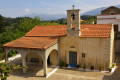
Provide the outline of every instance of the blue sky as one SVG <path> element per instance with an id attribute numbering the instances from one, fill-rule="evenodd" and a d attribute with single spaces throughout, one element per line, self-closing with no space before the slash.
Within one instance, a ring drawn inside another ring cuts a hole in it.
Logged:
<path id="1" fill-rule="evenodd" d="M 66 14 L 66 10 L 69 9 L 71 9 L 73 4 L 75 5 L 75 8 L 77 8 L 81 9 L 81 13 L 83 13 L 87 11 L 101 7 L 111 6 L 114 5 L 118 5 L 120 4 L 120 0 L 0 0 L 0 14 L 1 14 L 6 17 L 14 17 L 23 16 L 23 15 L 36 13 L 37 14 L 41 13 L 52 14 Z"/>

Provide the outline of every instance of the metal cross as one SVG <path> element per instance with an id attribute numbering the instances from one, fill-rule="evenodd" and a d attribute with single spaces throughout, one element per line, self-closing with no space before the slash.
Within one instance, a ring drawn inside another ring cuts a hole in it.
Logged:
<path id="1" fill-rule="evenodd" d="M 72 5 L 73 9 L 75 8 L 74 4 L 73 7 Z"/>

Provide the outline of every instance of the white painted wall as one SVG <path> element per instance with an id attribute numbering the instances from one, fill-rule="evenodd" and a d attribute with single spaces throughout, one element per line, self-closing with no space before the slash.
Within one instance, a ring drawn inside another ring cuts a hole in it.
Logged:
<path id="1" fill-rule="evenodd" d="M 99 15 L 101 16 L 97 16 L 97 24 L 108 24 L 106 23 L 118 24 L 118 31 L 120 31 L 120 15 Z"/>

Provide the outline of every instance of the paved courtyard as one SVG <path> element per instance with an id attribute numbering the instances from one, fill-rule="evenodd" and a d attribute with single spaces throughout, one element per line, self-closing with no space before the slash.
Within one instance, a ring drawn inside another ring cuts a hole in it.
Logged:
<path id="1" fill-rule="evenodd" d="M 90 72 L 78 71 L 74 69 L 75 70 L 70 69 L 72 70 L 68 69 L 59 69 L 49 77 L 47 78 L 43 77 L 43 70 L 41 66 L 37 65 L 31 65 L 33 66 L 29 66 L 29 68 L 28 73 L 24 74 L 23 75 L 22 70 L 18 70 L 13 72 L 8 78 L 8 80 L 120 80 L 120 67 L 117 67 L 114 73 L 110 74 L 112 73 L 93 72 Z M 15 60 L 12 62 L 10 63 L 20 63 L 21 59 L 20 58 L 16 60 Z M 49 73 L 55 68 L 48 68 L 48 73 Z"/>

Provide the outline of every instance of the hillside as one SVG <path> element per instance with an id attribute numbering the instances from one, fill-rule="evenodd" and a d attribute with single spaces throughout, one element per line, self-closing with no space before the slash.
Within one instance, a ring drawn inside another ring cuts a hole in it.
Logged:
<path id="1" fill-rule="evenodd" d="M 95 16 L 101 14 L 101 11 L 109 7 L 102 7 L 100 8 L 99 8 L 92 10 L 86 12 L 81 15 L 88 15 Z M 120 8 L 120 5 L 116 5 L 116 7 Z"/>
<path id="2" fill-rule="evenodd" d="M 42 13 L 38 14 L 31 14 L 25 15 L 22 17 L 28 16 L 26 17 L 35 18 L 33 17 L 38 16 L 43 20 L 55 20 L 63 18 L 66 18 L 68 16 L 65 14 L 47 14 Z M 86 12 L 80 15 L 88 15 L 95 16 L 101 14 L 101 11 L 109 7 L 110 6 L 106 7 L 103 7 L 94 9 Z M 120 5 L 117 5 L 115 6 L 120 8 Z"/>

